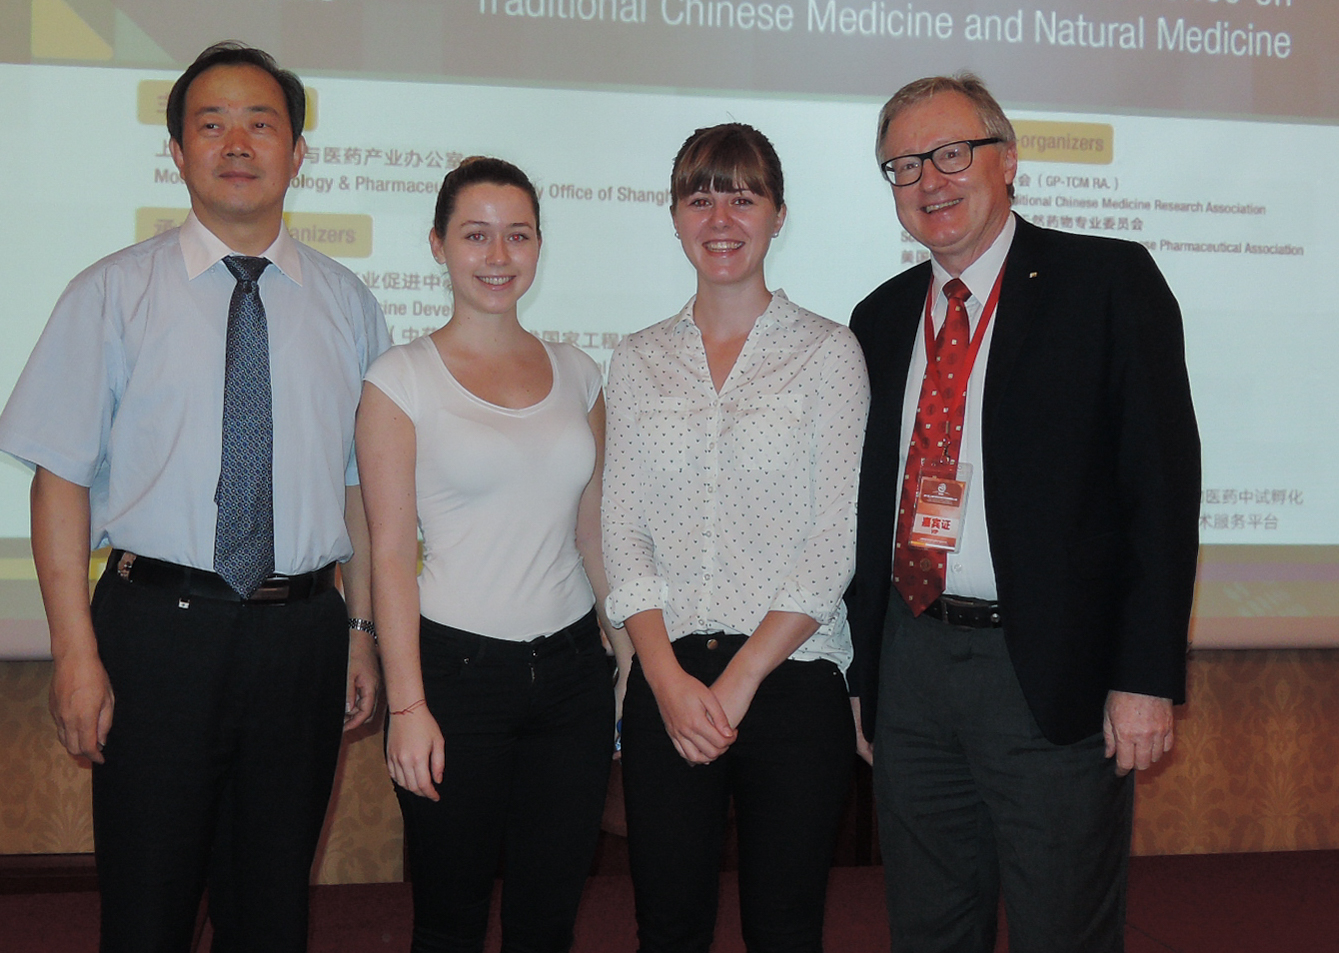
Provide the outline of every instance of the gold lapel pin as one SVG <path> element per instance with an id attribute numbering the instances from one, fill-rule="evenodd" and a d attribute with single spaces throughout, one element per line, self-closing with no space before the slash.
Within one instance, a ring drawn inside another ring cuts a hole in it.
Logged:
<path id="1" fill-rule="evenodd" d="M 1034 271 L 1029 274 L 1029 278 L 1033 278 L 1037 277 L 1038 273 Z"/>

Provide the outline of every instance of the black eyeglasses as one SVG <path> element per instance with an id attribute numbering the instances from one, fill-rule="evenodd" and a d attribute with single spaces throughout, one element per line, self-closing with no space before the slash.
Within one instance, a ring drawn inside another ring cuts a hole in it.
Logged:
<path id="1" fill-rule="evenodd" d="M 887 181 L 894 187 L 909 186 L 919 181 L 923 172 L 924 161 L 928 159 L 940 173 L 947 175 L 963 172 L 972 165 L 975 148 L 1004 142 L 999 136 L 979 139 L 950 142 L 925 153 L 903 155 L 886 160 L 880 164 L 880 170 Z"/>

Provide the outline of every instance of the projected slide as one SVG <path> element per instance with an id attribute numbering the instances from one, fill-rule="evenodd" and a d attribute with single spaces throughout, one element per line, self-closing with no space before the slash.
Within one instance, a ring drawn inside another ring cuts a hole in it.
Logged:
<path id="1" fill-rule="evenodd" d="M 1339 148 L 1339 11 L 1313 0 L 1078 0 L 1041 5 L 912 0 L 212 0 L 0 0 L 0 164 L 1 400 L 7 396 L 65 283 L 99 257 L 182 221 L 189 201 L 168 153 L 162 106 L 175 75 L 209 42 L 233 36 L 266 48 L 309 83 L 308 159 L 289 191 L 288 224 L 294 235 L 348 264 L 378 296 L 397 343 L 439 327 L 450 315 L 450 296 L 425 241 L 440 178 L 467 154 L 497 154 L 521 164 L 542 187 L 544 243 L 538 282 L 523 303 L 522 321 L 543 338 L 575 342 L 602 363 L 622 335 L 677 312 L 694 287 L 669 219 L 667 174 L 677 145 L 696 127 L 734 119 L 754 123 L 774 140 L 785 166 L 790 216 L 768 262 L 768 280 L 803 305 L 841 321 L 874 285 L 928 256 L 899 226 L 873 158 L 876 111 L 895 88 L 920 75 L 974 68 L 1004 102 L 1019 131 L 1018 214 L 1044 226 L 1143 242 L 1155 257 L 1184 308 L 1191 378 L 1204 441 L 1200 584 L 1193 635 L 1198 646 L 1339 645 L 1339 370 L 1339 307 L 1327 284 L 1339 270 L 1339 186 L 1332 179 Z M 28 471 L 0 459 L 0 657 L 43 654 L 46 634 L 28 542 Z"/>

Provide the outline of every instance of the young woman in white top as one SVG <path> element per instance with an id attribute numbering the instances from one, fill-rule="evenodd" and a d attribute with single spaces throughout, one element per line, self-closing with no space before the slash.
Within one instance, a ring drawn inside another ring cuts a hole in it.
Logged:
<path id="1" fill-rule="evenodd" d="M 713 938 L 720 856 L 730 801 L 735 804 L 740 850 L 740 892 L 744 939 L 750 952 L 820 950 L 827 874 L 855 747 L 855 729 L 843 673 L 852 655 L 842 596 L 854 570 L 855 492 L 870 390 L 861 351 L 849 329 L 798 307 L 764 283 L 763 259 L 786 218 L 780 162 L 768 139 L 751 127 L 735 123 L 699 130 L 686 141 L 674 163 L 671 184 L 673 224 L 697 276 L 697 293 L 679 315 L 625 338 L 613 354 L 608 385 L 609 423 L 603 526 L 611 622 L 625 625 L 637 649 L 623 710 L 623 775 L 641 951 L 707 951 Z"/>
<path id="2" fill-rule="evenodd" d="M 505 851 L 503 950 L 562 951 L 570 948 L 576 908 L 595 848 L 612 750 L 615 701 L 593 603 L 607 591 L 599 550 L 600 470 L 604 425 L 600 370 L 575 346 L 546 344 L 520 327 L 516 304 L 534 280 L 541 243 L 538 196 L 524 172 L 501 160 L 475 157 L 445 176 L 429 241 L 435 258 L 447 268 L 454 297 L 453 317 L 442 329 L 384 354 L 368 371 L 355 432 L 360 473 L 371 536 L 373 595 L 389 708 L 387 761 L 404 817 L 415 904 L 413 951 L 482 950 L 499 853 Z M 417 574 L 417 528 L 423 532 L 423 569 Z"/>

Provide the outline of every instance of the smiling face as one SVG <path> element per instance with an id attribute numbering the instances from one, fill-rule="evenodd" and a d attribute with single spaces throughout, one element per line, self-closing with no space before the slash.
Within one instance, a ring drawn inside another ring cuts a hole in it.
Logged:
<path id="1" fill-rule="evenodd" d="M 893 189 L 898 216 L 904 227 L 955 277 L 985 252 L 1002 230 L 1012 209 L 1007 190 L 1016 173 L 1017 155 L 1014 143 L 977 147 L 970 167 L 963 172 L 945 176 L 927 160 L 920 180 L 912 185 Z M 943 92 L 903 109 L 890 123 L 881 146 L 881 159 L 927 152 L 945 143 L 989 137 L 970 99 L 956 92 Z"/>
<path id="2" fill-rule="evenodd" d="M 302 138 L 294 142 L 283 91 L 268 73 L 255 66 L 216 66 L 197 76 L 187 92 L 181 142 L 171 141 L 171 154 L 190 196 L 190 205 L 203 225 L 239 252 L 260 253 L 270 242 L 254 247 L 268 233 L 271 242 L 283 223 L 284 196 L 308 149 Z"/>
<path id="3" fill-rule="evenodd" d="M 700 190 L 683 196 L 673 209 L 673 221 L 686 255 L 698 273 L 699 285 L 736 286 L 755 282 L 763 286 L 763 263 L 772 239 L 784 222 L 785 207 L 778 208 L 770 198 L 745 188 L 737 191 Z"/>
<path id="4" fill-rule="evenodd" d="M 284 95 L 278 83 L 266 71 L 252 65 L 224 65 L 210 68 L 194 79 L 186 93 L 181 142 L 171 141 L 170 148 L 180 174 L 189 191 L 196 216 L 209 229 L 238 251 L 262 251 L 268 242 L 256 249 L 241 246 L 256 243 L 247 236 L 269 232 L 271 241 L 282 223 L 283 200 L 290 181 L 299 172 L 306 145 L 300 138 L 294 143 Z"/>
<path id="5" fill-rule="evenodd" d="M 453 289 L 455 315 L 463 317 L 515 314 L 517 303 L 535 278 L 541 242 L 536 226 L 534 208 L 530 196 L 517 186 L 480 182 L 460 190 L 443 233 L 430 232 L 430 245 L 437 261 L 446 265 Z"/>

